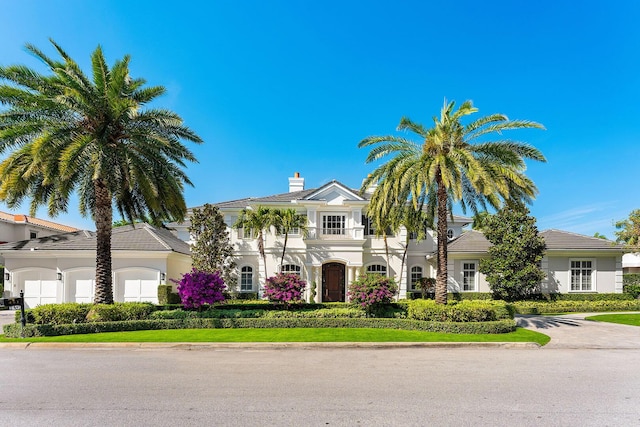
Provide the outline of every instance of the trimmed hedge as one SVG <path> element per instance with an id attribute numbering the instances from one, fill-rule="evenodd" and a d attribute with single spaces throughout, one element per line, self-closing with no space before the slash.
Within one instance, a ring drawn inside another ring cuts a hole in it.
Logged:
<path id="1" fill-rule="evenodd" d="M 158 286 L 158 301 L 160 305 L 175 304 L 181 304 L 181 300 L 179 294 L 173 291 L 173 286 L 165 284 Z"/>
<path id="2" fill-rule="evenodd" d="M 117 302 L 113 304 L 70 303 L 54 304 L 46 304 L 38 306 L 32 309 L 25 310 L 25 315 L 28 323 L 41 324 L 66 324 L 92 322 L 119 321 L 132 320 L 141 320 L 149 318 L 150 314 L 156 310 L 156 306 L 150 303 L 129 302 L 125 303 Z M 20 323 L 21 311 L 17 310 L 14 316 L 16 323 Z"/>
<path id="3" fill-rule="evenodd" d="M 568 312 L 595 312 L 618 311 L 640 311 L 640 300 L 620 300 L 598 301 L 554 301 L 550 302 L 534 301 L 522 301 L 513 303 L 517 314 L 567 313 Z"/>
<path id="4" fill-rule="evenodd" d="M 493 300 L 493 294 L 489 292 L 457 292 L 459 293 L 452 292 L 447 293 L 448 301 L 453 301 L 476 300 Z"/>
<path id="5" fill-rule="evenodd" d="M 278 318 L 220 319 L 190 318 L 188 319 L 148 320 L 109 322 L 85 323 L 62 325 L 27 325 L 24 331 L 26 337 L 52 336 L 93 333 L 144 330 L 211 328 L 378 328 L 450 333 L 495 334 L 512 332 L 517 328 L 514 320 L 510 319 L 488 322 L 432 322 L 404 319 L 341 318 L 332 318 L 316 319 L 302 318 L 284 319 Z M 20 337 L 21 329 L 19 324 L 4 325 L 5 337 L 14 338 Z"/>
<path id="6" fill-rule="evenodd" d="M 366 313 L 364 310 L 355 308 L 329 308 L 331 309 L 275 310 L 250 310 L 228 309 L 212 309 L 200 312 L 196 311 L 186 311 L 181 309 L 169 311 L 157 311 L 151 314 L 151 319 L 176 319 L 199 318 L 235 319 L 242 318 L 341 318 L 359 318 L 366 317 Z"/>
<path id="7" fill-rule="evenodd" d="M 472 301 L 450 302 L 446 305 L 438 304 L 434 301 L 430 300 L 411 300 L 408 306 L 408 318 L 412 319 L 428 321 L 449 322 L 480 322 L 493 321 L 505 319 L 512 319 L 514 315 L 514 311 L 513 306 L 503 301 L 490 301 L 482 300 Z"/>

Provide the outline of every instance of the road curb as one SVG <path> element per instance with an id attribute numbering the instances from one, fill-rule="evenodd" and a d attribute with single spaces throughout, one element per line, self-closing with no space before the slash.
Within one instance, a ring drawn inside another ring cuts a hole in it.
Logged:
<path id="1" fill-rule="evenodd" d="M 256 350 L 277 349 L 320 349 L 343 348 L 382 349 L 415 348 L 494 348 L 517 349 L 539 349 L 541 345 L 531 342 L 454 342 L 450 343 L 442 342 L 428 342 L 424 343 L 408 342 L 300 342 L 262 343 L 258 342 L 252 343 L 177 343 L 100 343 L 96 342 L 90 343 L 35 342 L 13 342 L 9 343 L 0 343 L 0 348 L 19 349 L 129 349 L 133 350 L 146 349 L 204 350 L 231 349 L 252 349 Z"/>

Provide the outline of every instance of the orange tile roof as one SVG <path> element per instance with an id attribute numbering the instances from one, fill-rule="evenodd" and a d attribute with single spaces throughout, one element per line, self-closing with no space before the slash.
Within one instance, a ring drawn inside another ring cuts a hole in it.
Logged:
<path id="1" fill-rule="evenodd" d="M 50 221 L 37 218 L 21 214 L 14 214 L 2 212 L 0 210 L 0 220 L 3 220 L 15 223 L 27 223 L 51 229 L 64 232 L 71 232 L 78 231 L 78 229 L 74 227 L 68 226 Z"/>

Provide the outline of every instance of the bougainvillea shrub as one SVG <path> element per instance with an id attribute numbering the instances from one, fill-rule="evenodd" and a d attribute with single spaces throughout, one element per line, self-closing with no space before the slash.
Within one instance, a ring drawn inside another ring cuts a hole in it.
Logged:
<path id="1" fill-rule="evenodd" d="M 397 290 L 397 286 L 393 278 L 389 278 L 383 275 L 377 274 L 367 274 L 360 276 L 350 284 L 348 294 L 349 299 L 352 303 L 357 304 L 369 312 L 376 306 L 392 302 Z"/>
<path id="2" fill-rule="evenodd" d="M 184 274 L 180 281 L 173 281 L 178 284 L 177 288 L 182 304 L 186 308 L 196 309 L 206 304 L 213 304 L 217 302 L 221 302 L 225 300 L 223 291 L 227 288 L 219 272 L 212 273 L 200 271 L 194 269 L 189 273 Z"/>
<path id="3" fill-rule="evenodd" d="M 264 288 L 264 297 L 273 302 L 282 303 L 287 305 L 303 303 L 303 294 L 306 287 L 306 282 L 300 279 L 299 275 L 289 273 L 289 274 L 278 273 L 277 275 L 267 278 Z"/>

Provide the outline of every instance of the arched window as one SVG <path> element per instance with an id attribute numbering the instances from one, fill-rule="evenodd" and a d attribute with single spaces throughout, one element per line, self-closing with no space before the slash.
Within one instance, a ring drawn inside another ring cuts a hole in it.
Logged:
<path id="1" fill-rule="evenodd" d="M 410 273 L 410 289 L 414 291 L 417 287 L 416 288 L 416 284 L 423 276 L 423 270 L 421 266 L 415 266 L 411 268 Z"/>
<path id="2" fill-rule="evenodd" d="M 454 235 L 454 233 L 453 229 L 448 229 L 447 232 L 447 238 L 450 239 L 448 240 L 453 239 Z"/>
<path id="3" fill-rule="evenodd" d="M 242 266 L 240 274 L 240 291 L 253 291 L 253 268 L 250 266 Z"/>
<path id="4" fill-rule="evenodd" d="M 282 268 L 281 272 L 284 274 L 295 274 L 299 276 L 301 275 L 301 267 L 297 265 L 291 264 L 286 264 L 282 266 Z"/>
<path id="5" fill-rule="evenodd" d="M 385 265 L 377 264 L 374 264 L 367 266 L 367 270 L 366 268 L 367 273 L 375 273 L 383 275 L 386 275 L 387 270 Z"/>

